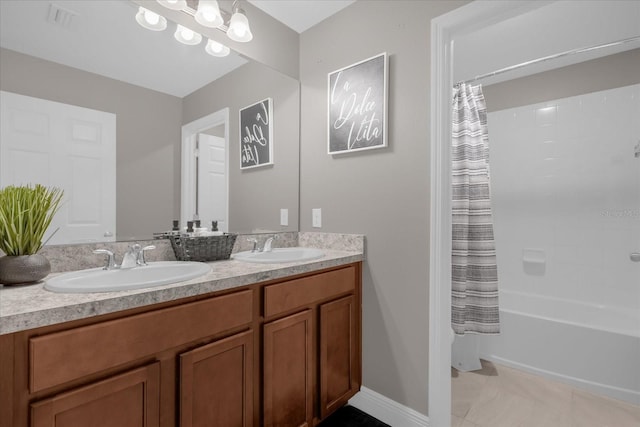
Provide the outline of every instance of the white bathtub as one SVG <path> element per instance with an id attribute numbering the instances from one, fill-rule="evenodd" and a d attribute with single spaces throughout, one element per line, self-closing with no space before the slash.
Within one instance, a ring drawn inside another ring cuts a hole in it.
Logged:
<path id="1" fill-rule="evenodd" d="M 481 358 L 557 380 L 599 394 L 640 405 L 640 311 L 624 310 L 606 306 L 592 305 L 517 292 L 502 290 L 500 294 L 501 335 L 495 336 L 484 336 L 480 338 L 479 353 Z"/>

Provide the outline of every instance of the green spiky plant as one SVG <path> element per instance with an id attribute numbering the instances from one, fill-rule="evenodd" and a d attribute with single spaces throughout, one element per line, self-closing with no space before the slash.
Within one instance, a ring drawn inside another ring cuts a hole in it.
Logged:
<path id="1" fill-rule="evenodd" d="M 37 184 L 33 186 L 8 186 L 0 190 L 0 248 L 7 256 L 34 255 L 43 247 L 43 237 L 60 205 L 63 193 L 61 189 L 53 187 L 47 187 Z"/>

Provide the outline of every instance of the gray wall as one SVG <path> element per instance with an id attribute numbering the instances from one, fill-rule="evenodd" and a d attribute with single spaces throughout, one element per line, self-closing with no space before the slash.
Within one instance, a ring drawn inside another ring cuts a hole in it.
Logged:
<path id="1" fill-rule="evenodd" d="M 483 91 L 487 102 L 488 112 L 538 103 L 549 100 L 568 97 L 640 83 L 640 48 L 545 72 L 483 87 Z"/>
<path id="2" fill-rule="evenodd" d="M 467 3 L 462 1 L 376 1 L 360 0 L 302 34 L 300 38 L 301 120 L 301 231 L 365 233 L 367 244 L 363 280 L 363 385 L 422 413 L 427 414 L 428 354 L 429 198 L 429 152 L 430 19 Z M 389 148 L 333 157 L 327 154 L 327 73 L 385 51 L 389 54 Z M 311 225 L 311 208 L 322 208 L 323 228 L 314 230 Z"/>
<path id="3" fill-rule="evenodd" d="M 229 198 L 229 229 L 238 232 L 250 232 L 254 230 L 291 231 L 298 231 L 299 131 L 299 99 L 300 93 L 298 81 L 260 64 L 250 62 L 221 78 L 191 94 L 183 99 L 183 125 L 227 107 L 230 109 Z M 273 119 L 274 132 L 273 136 L 274 164 L 267 166 L 250 169 L 240 170 L 239 147 L 239 109 L 250 105 L 269 97 L 273 99 Z M 289 209 L 289 226 L 285 227 L 279 225 L 281 207 Z"/>
<path id="4" fill-rule="evenodd" d="M 175 97 L 4 49 L 0 49 L 0 89 L 16 93 L 113 113 L 117 115 L 117 195 L 117 239 L 122 240 L 144 236 L 149 237 L 152 233 L 166 229 L 179 214 L 180 156 L 180 140 L 182 99 Z"/>

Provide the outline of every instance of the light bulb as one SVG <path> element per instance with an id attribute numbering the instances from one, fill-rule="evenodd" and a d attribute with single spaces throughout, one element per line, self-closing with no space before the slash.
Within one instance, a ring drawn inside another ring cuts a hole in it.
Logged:
<path id="1" fill-rule="evenodd" d="M 138 13 L 137 13 L 135 18 L 138 23 L 143 27 L 150 30 L 155 31 L 161 31 L 167 28 L 167 20 L 162 16 L 149 10 L 142 7 L 139 7 Z"/>
<path id="2" fill-rule="evenodd" d="M 202 39 L 202 37 L 199 33 L 195 32 L 190 29 L 178 24 L 174 36 L 176 40 L 184 44 L 191 45 L 196 45 L 200 43 Z"/>
<path id="3" fill-rule="evenodd" d="M 151 25 L 157 25 L 160 19 L 159 15 L 151 11 L 146 11 L 144 15 L 145 21 Z"/>
<path id="4" fill-rule="evenodd" d="M 240 24 L 239 26 L 238 24 L 234 30 L 235 34 L 237 34 L 238 37 L 244 37 L 247 31 L 246 26 Z"/>
<path id="5" fill-rule="evenodd" d="M 223 57 L 229 55 L 230 51 L 229 47 L 223 45 L 213 40 L 209 39 L 205 48 L 205 51 L 209 54 L 216 57 Z"/>

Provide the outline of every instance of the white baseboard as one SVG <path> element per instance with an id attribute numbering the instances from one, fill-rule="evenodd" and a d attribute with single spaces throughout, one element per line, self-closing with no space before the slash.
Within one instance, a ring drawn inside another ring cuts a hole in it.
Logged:
<path id="1" fill-rule="evenodd" d="M 393 427 L 429 427 L 429 422 L 428 417 L 410 408 L 396 402 L 388 398 L 365 387 L 361 387 L 361 389 L 348 403 L 356 408 L 361 410 L 387 424 Z"/>

